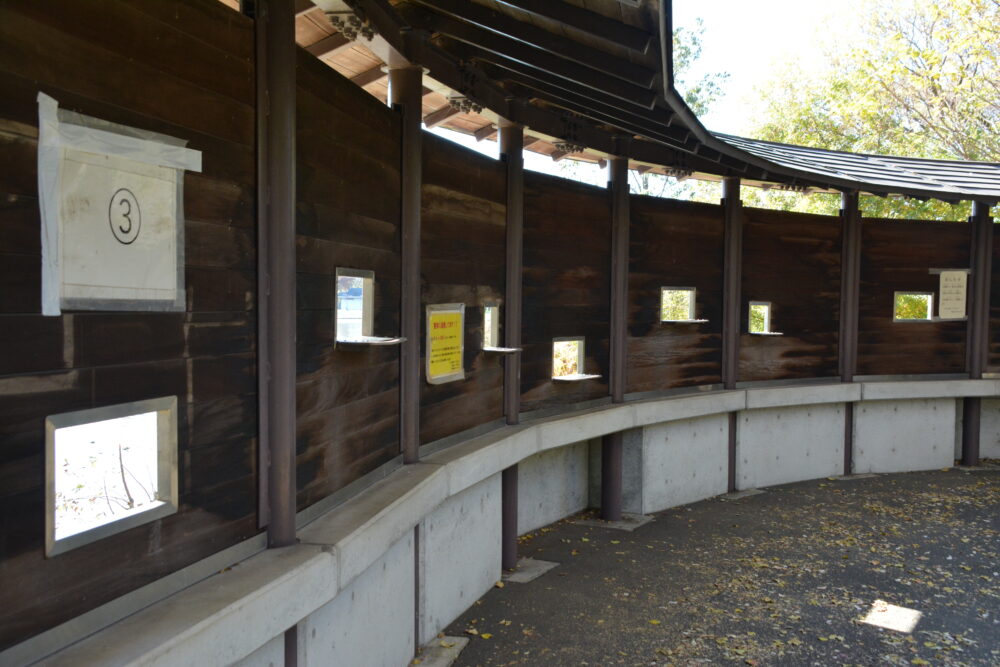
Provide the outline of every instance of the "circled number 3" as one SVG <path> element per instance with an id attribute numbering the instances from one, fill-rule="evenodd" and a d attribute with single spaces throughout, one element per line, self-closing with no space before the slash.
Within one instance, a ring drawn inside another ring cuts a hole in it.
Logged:
<path id="1" fill-rule="evenodd" d="M 126 188 L 120 188 L 114 194 L 109 205 L 109 223 L 113 234 L 117 241 L 125 245 L 133 243 L 138 236 L 141 226 L 141 211 L 137 199 L 132 191 Z"/>

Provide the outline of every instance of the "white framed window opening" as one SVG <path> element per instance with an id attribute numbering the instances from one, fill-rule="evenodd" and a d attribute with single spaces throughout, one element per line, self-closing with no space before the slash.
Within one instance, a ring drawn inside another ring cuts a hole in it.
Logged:
<path id="1" fill-rule="evenodd" d="M 748 307 L 748 333 L 755 335 L 778 336 L 782 334 L 773 330 L 772 313 L 772 303 L 763 301 L 750 301 Z"/>
<path id="2" fill-rule="evenodd" d="M 576 381 L 600 378 L 600 375 L 585 373 L 585 339 L 581 337 L 562 337 L 553 339 L 552 354 L 552 379 L 559 381 Z"/>
<path id="3" fill-rule="evenodd" d="M 174 513 L 178 506 L 177 449 L 177 398 L 172 396 L 49 416 L 46 420 L 46 556 L 53 556 Z"/>
<path id="4" fill-rule="evenodd" d="M 933 292 L 923 292 L 895 291 L 893 302 L 893 322 L 912 322 L 931 321 L 933 317 L 934 296 Z"/>
<path id="5" fill-rule="evenodd" d="M 341 342 L 359 341 L 372 336 L 374 304 L 374 272 L 370 271 L 344 268 L 336 268 L 336 341 Z"/>
<path id="6" fill-rule="evenodd" d="M 696 304 L 697 290 L 693 287 L 661 287 L 660 312 L 660 322 L 695 323 L 708 322 L 704 319 L 696 319 Z"/>
<path id="7" fill-rule="evenodd" d="M 500 321 L 499 306 L 495 305 L 486 305 L 483 309 L 483 348 L 486 349 L 500 347 Z"/>

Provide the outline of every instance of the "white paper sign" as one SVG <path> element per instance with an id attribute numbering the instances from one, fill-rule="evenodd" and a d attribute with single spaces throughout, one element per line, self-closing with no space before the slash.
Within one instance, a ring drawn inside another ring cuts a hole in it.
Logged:
<path id="1" fill-rule="evenodd" d="M 966 317 L 967 284 L 968 274 L 965 270 L 954 270 L 952 271 L 941 271 L 940 276 L 939 295 L 939 319 L 961 319 Z"/>
<path id="2" fill-rule="evenodd" d="M 58 315 L 63 308 L 111 310 L 184 310 L 183 261 L 183 217 L 181 190 L 184 169 L 201 171 L 201 153 L 187 148 L 179 140 L 60 110 L 56 101 L 40 92 L 38 172 L 42 226 L 42 310 L 44 315 Z"/>

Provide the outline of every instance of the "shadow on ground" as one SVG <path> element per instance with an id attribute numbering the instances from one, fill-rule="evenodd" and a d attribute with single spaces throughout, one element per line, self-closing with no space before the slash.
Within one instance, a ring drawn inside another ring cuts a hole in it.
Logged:
<path id="1" fill-rule="evenodd" d="M 631 533 L 602 527 L 578 526 L 570 518 L 521 539 L 520 555 L 557 562 L 561 565 L 532 582 L 494 588 L 446 631 L 472 638 L 455 665 L 685 665 L 708 664 L 789 665 L 1000 665 L 1000 469 L 970 471 L 954 470 L 861 478 L 832 478 L 772 488 L 761 494 L 728 501 L 718 498 L 656 514 L 655 520 Z M 861 622 L 877 600 L 920 612 L 921 616 L 911 633 L 885 629 Z"/>

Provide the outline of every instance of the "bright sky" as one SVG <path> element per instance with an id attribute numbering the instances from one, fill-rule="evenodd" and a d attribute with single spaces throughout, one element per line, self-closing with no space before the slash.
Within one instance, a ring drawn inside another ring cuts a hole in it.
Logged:
<path id="1" fill-rule="evenodd" d="M 710 72 L 728 72 L 730 76 L 723 86 L 724 95 L 701 120 L 711 130 L 743 135 L 749 131 L 753 103 L 758 97 L 754 89 L 761 86 L 787 62 L 798 61 L 807 69 L 815 70 L 826 66 L 825 46 L 833 39 L 850 39 L 855 31 L 858 0 L 673 0 L 674 26 L 693 29 L 697 18 L 703 20 L 702 54 L 692 70 L 691 80 Z M 432 132 L 496 158 L 499 146 L 491 141 L 476 142 L 474 138 L 435 127 Z M 549 157 L 525 151 L 525 168 L 555 174 L 555 164 Z M 578 176 L 602 187 L 607 179 L 606 169 L 581 166 Z"/>
<path id="2" fill-rule="evenodd" d="M 750 128 L 748 111 L 755 99 L 754 88 L 763 85 L 775 70 L 783 67 L 784 63 L 798 61 L 807 69 L 824 68 L 826 61 L 824 47 L 833 39 L 841 40 L 854 36 L 857 0 L 673 0 L 674 26 L 693 29 L 697 18 L 702 18 L 705 30 L 702 40 L 702 55 L 691 74 L 725 72 L 731 74 L 723 88 L 725 94 L 701 120 L 711 130 L 744 135 Z"/>

